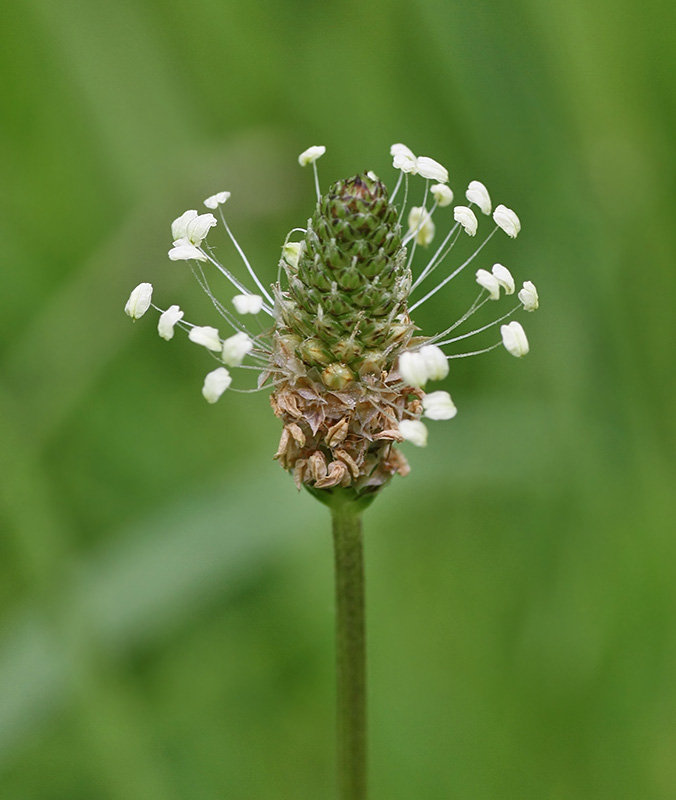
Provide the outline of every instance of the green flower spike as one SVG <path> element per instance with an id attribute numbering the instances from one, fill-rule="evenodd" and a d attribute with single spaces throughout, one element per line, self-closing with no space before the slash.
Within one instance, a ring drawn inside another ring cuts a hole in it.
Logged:
<path id="1" fill-rule="evenodd" d="M 159 334 L 170 340 L 175 325 L 184 329 L 192 341 L 205 347 L 223 365 L 208 374 L 202 393 L 213 404 L 232 384 L 228 367 L 259 370 L 259 390 L 270 386 L 272 408 L 284 426 L 275 458 L 292 474 L 298 489 L 304 486 L 326 502 L 339 486 L 355 499 L 368 500 L 396 474 L 407 475 L 410 466 L 396 445 L 406 440 L 421 447 L 427 443 L 427 429 L 420 419 L 447 420 L 457 412 L 448 392 L 425 393 L 426 382 L 446 379 L 450 359 L 483 353 L 503 345 L 513 355 L 524 356 L 530 348 L 522 327 L 516 322 L 501 326 L 501 340 L 470 352 L 448 354 L 444 348 L 496 326 L 522 308 L 530 312 L 538 306 L 537 290 L 527 280 L 515 308 L 467 333 L 450 335 L 488 302 L 515 292 L 511 272 L 499 263 L 476 271 L 480 293 L 471 307 L 446 329 L 431 337 L 419 336 L 409 314 L 433 296 L 477 258 L 490 238 L 500 229 L 513 238 L 520 232 L 520 220 L 512 210 L 500 204 L 492 215 L 495 224 L 477 248 L 422 297 L 411 303 L 412 296 L 454 250 L 476 235 L 480 224 L 475 210 L 490 218 L 492 203 L 485 185 L 472 180 L 465 194 L 468 204 L 444 211 L 453 201 L 446 168 L 432 158 L 415 156 L 407 146 L 397 143 L 390 150 L 399 178 L 392 195 L 372 171 L 339 181 L 321 194 L 316 163 L 326 148 L 314 145 L 299 156 L 299 164 L 312 167 L 318 203 L 309 221 L 299 242 L 286 237 L 279 266 L 280 281 L 267 291 L 226 223 L 223 205 L 231 194 L 221 191 L 206 199 L 205 206 L 219 213 L 221 221 L 257 290 L 253 292 L 202 244 L 217 221 L 213 215 L 187 211 L 173 222 L 171 261 L 189 261 L 197 279 L 234 335 L 222 339 L 217 328 L 188 324 L 176 305 L 165 311 L 151 304 L 149 283 L 136 288 L 127 305 L 127 313 L 137 319 L 146 301 L 162 314 Z M 203 266 L 206 262 L 220 272 L 238 292 L 231 298 L 235 313 L 212 294 Z M 448 230 L 438 248 L 414 277 L 411 267 L 418 247 L 427 249 L 444 223 Z M 260 314 L 269 316 L 272 324 L 262 333 L 253 333 L 241 317 Z M 422 199 L 405 214 L 411 179 L 423 182 Z M 403 185 L 405 198 L 401 207 L 394 202 Z M 400 223 L 405 217 L 409 225 L 405 232 Z"/>

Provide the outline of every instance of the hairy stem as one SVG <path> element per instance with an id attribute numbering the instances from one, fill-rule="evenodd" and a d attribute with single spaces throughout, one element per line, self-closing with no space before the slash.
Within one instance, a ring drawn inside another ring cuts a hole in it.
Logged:
<path id="1" fill-rule="evenodd" d="M 361 522 L 361 510 L 357 503 L 347 500 L 332 506 L 336 585 L 337 703 L 338 782 L 340 800 L 366 800 L 366 681 L 363 548 Z"/>

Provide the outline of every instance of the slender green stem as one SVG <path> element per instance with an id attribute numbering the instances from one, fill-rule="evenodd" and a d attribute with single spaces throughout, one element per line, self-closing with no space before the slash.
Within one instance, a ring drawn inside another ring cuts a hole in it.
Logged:
<path id="1" fill-rule="evenodd" d="M 340 800 L 366 800 L 366 674 L 363 547 L 361 524 L 361 509 L 356 502 L 346 500 L 332 506 L 336 585 L 337 703 L 338 782 Z"/>

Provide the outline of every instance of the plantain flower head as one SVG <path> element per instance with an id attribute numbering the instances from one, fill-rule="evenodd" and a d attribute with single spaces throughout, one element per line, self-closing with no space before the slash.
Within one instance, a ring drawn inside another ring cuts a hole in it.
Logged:
<path id="1" fill-rule="evenodd" d="M 492 201 L 485 184 L 472 180 L 465 193 L 469 205 L 455 205 L 447 168 L 399 143 L 390 148 L 397 180 L 391 192 L 372 169 L 332 184 L 322 193 L 316 164 L 327 148 L 315 145 L 300 153 L 299 164 L 312 167 L 317 201 L 305 225 L 292 229 L 266 274 L 279 274 L 272 286 L 259 277 L 227 223 L 224 208 L 231 194 L 222 191 L 207 198 L 203 204 L 220 215 L 187 210 L 172 222 L 169 260 L 192 270 L 219 315 L 218 326 L 192 324 L 177 304 L 162 309 L 152 303 L 152 286 L 145 282 L 135 288 L 124 307 L 131 319 L 140 319 L 151 307 L 159 313 L 158 334 L 168 341 L 180 330 L 220 365 L 205 374 L 201 395 L 212 405 L 228 391 L 269 391 L 272 410 L 281 422 L 281 436 L 275 458 L 292 476 L 299 489 L 304 487 L 327 502 L 338 490 L 369 500 L 395 475 L 407 475 L 410 469 L 401 447 L 426 447 L 430 433 L 422 418 L 434 424 L 454 419 L 459 411 L 442 382 L 454 380 L 450 362 L 501 348 L 517 358 L 529 353 L 528 339 L 519 321 L 505 321 L 519 311 L 534 311 L 539 306 L 536 288 L 527 280 L 518 294 L 518 304 L 473 328 L 469 320 L 515 293 L 513 273 L 502 264 L 489 262 L 483 249 L 499 229 L 513 239 L 522 228 L 517 214 L 502 204 L 496 207 L 491 220 Z M 415 312 L 436 296 L 444 311 L 454 304 L 448 284 L 463 275 L 472 263 L 479 294 L 469 308 L 458 310 L 446 328 L 432 335 L 425 334 Z M 221 264 L 207 240 L 215 227 L 224 232 L 243 267 L 234 269 L 229 257 Z M 212 273 L 235 289 L 230 303 L 211 285 Z M 466 340 L 482 336 L 485 342 L 465 350 Z M 485 216 L 478 244 L 479 223 L 473 205 Z M 257 385 L 246 387 L 246 376 L 257 375 Z M 429 255 L 417 260 L 422 248 L 429 248 Z"/>

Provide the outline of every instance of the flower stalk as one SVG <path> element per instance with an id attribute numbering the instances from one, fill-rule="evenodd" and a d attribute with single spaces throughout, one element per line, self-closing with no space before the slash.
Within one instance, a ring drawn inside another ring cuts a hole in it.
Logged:
<path id="1" fill-rule="evenodd" d="M 365 628 L 365 590 L 361 507 L 346 493 L 345 497 L 337 494 L 331 505 L 335 569 L 336 617 L 337 711 L 337 764 L 339 800 L 365 800 L 367 779 L 366 758 L 367 747 L 366 734 L 366 653 Z"/>

